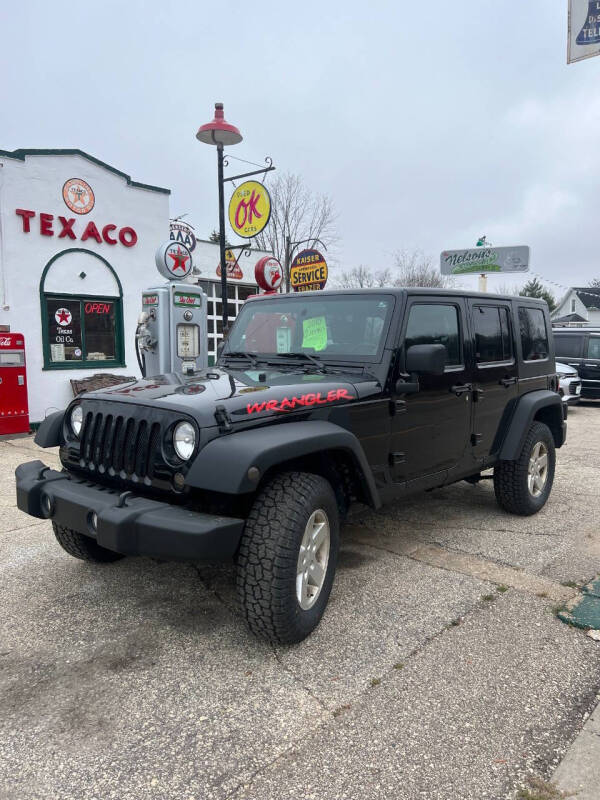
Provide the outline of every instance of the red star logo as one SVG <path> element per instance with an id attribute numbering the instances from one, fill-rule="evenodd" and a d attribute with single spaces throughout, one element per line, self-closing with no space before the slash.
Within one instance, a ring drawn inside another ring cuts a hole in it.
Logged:
<path id="1" fill-rule="evenodd" d="M 56 311 L 55 315 L 55 319 L 58 325 L 69 325 L 71 321 L 72 316 L 69 310 L 65 308 L 61 308 Z"/>
<path id="2" fill-rule="evenodd" d="M 180 269 L 184 272 L 186 272 L 186 263 L 189 258 L 189 254 L 187 254 L 181 251 L 180 247 L 178 247 L 176 252 L 168 252 L 168 256 L 173 259 L 174 262 L 171 266 L 171 272 L 175 273 L 175 270 Z"/>

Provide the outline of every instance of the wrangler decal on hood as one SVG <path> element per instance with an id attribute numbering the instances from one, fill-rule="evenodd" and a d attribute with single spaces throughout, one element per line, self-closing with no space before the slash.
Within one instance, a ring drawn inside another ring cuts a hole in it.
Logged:
<path id="1" fill-rule="evenodd" d="M 309 393 L 299 396 L 285 397 L 281 400 L 274 399 L 260 403 L 251 403 L 247 405 L 247 414 L 259 413 L 263 411 L 274 411 L 279 412 L 293 410 L 299 406 L 310 407 L 317 405 L 332 403 L 341 400 L 352 400 L 356 398 L 343 388 L 338 388 L 340 389 L 332 390 L 323 395 L 319 392 L 315 393 Z"/>

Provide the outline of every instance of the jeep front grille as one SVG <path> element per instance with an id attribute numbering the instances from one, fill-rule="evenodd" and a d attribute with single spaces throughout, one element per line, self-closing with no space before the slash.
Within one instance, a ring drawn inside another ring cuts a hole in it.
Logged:
<path id="1" fill-rule="evenodd" d="M 160 451 L 162 431 L 160 423 L 121 414 L 107 414 L 100 411 L 88 411 L 85 415 L 81 434 L 80 457 L 80 464 L 92 471 L 125 478 L 142 480 L 146 479 L 153 480 L 156 458 Z"/>

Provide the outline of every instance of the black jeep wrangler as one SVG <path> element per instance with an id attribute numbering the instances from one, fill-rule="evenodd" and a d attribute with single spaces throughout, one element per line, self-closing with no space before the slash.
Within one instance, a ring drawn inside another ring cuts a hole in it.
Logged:
<path id="1" fill-rule="evenodd" d="M 63 412 L 47 417 L 35 439 L 42 448 L 60 445 L 61 473 L 35 461 L 17 467 L 17 506 L 32 516 L 51 519 L 58 542 L 74 557 L 104 563 L 132 553 L 172 559 L 236 560 L 239 603 L 252 630 L 275 642 L 299 642 L 316 627 L 325 610 L 335 574 L 340 521 L 354 500 L 377 508 L 412 491 L 440 487 L 460 480 L 477 481 L 484 469 L 493 468 L 496 499 L 506 511 L 527 516 L 543 508 L 553 485 L 556 448 L 565 443 L 566 429 L 556 383 L 552 331 L 546 303 L 529 299 L 425 289 L 385 289 L 274 295 L 250 299 L 240 311 L 215 367 L 192 375 L 162 375 L 81 396 Z"/>

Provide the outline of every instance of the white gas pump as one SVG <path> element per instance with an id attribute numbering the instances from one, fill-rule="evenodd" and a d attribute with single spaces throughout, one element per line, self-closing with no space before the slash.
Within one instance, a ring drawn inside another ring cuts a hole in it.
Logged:
<path id="1" fill-rule="evenodd" d="M 191 254 L 184 244 L 169 242 L 160 247 L 155 256 L 159 272 L 169 278 L 169 282 L 150 287 L 142 292 L 142 311 L 139 317 L 136 333 L 136 351 L 141 372 L 144 377 L 175 372 L 190 373 L 208 366 L 207 341 L 207 306 L 205 293 L 197 285 L 176 281 L 181 277 L 186 277 L 191 271 Z"/>

